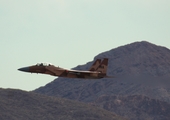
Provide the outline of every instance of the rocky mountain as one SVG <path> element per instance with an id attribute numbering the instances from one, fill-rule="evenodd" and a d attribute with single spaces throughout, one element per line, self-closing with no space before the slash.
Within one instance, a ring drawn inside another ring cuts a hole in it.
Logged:
<path id="1" fill-rule="evenodd" d="M 101 53 L 95 57 L 93 61 L 89 62 L 84 65 L 80 65 L 74 68 L 80 70 L 88 70 L 94 61 L 99 58 L 109 58 L 108 70 L 107 73 L 111 76 L 115 76 L 115 78 L 107 78 L 96 80 L 91 80 L 64 78 L 57 78 L 52 82 L 43 87 L 38 88 L 34 92 L 45 94 L 50 96 L 54 96 L 71 99 L 90 103 L 94 103 L 95 101 L 103 96 L 124 96 L 128 98 L 134 95 L 145 96 L 151 99 L 156 100 L 160 102 L 165 102 L 170 105 L 170 50 L 164 47 L 155 45 L 145 41 L 141 42 L 137 42 L 123 46 Z M 122 111 L 118 111 L 115 113 L 119 113 Z M 151 116 L 148 112 L 148 116 Z M 151 108 L 154 106 L 150 106 Z"/>
<path id="2" fill-rule="evenodd" d="M 113 111 L 122 116 L 124 116 L 132 120 L 169 120 L 170 118 L 170 104 L 169 104 L 166 102 L 161 101 L 154 99 L 141 95 L 132 95 L 130 96 L 102 96 L 96 99 L 92 104 L 98 106 L 99 106 L 109 111 Z"/>
<path id="3" fill-rule="evenodd" d="M 125 119 L 110 112 L 100 108 L 91 105 L 87 105 L 87 104 L 61 98 L 51 97 L 34 93 L 32 92 L 27 92 L 19 90 L 9 89 L 0 89 L 0 120 L 57 120 L 107 120 L 125 120 Z"/>

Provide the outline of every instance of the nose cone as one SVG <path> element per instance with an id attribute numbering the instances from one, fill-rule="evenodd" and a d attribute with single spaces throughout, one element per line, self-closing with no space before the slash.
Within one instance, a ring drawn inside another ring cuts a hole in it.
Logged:
<path id="1" fill-rule="evenodd" d="M 29 72 L 29 67 L 22 67 L 24 68 L 20 68 L 17 70 L 25 72 Z"/>

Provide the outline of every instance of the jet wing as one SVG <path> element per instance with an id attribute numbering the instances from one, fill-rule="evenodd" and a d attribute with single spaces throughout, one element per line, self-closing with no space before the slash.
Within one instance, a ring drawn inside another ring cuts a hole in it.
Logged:
<path id="1" fill-rule="evenodd" d="M 74 70 L 68 70 L 68 73 L 73 74 L 84 74 L 97 73 L 101 73 L 99 72 L 88 71 L 84 71 Z"/>

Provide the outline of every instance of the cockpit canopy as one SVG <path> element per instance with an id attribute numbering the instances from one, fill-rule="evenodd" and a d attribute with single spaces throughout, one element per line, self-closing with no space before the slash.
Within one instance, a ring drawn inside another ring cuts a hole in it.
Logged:
<path id="1" fill-rule="evenodd" d="M 51 66 L 53 64 L 47 63 L 37 63 L 36 66 Z"/>

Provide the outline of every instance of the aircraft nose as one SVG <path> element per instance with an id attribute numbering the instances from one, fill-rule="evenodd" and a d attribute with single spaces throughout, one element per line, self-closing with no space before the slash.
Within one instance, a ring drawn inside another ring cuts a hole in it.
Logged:
<path id="1" fill-rule="evenodd" d="M 24 68 L 20 68 L 17 70 L 25 72 L 29 72 L 29 67 L 22 67 Z"/>

